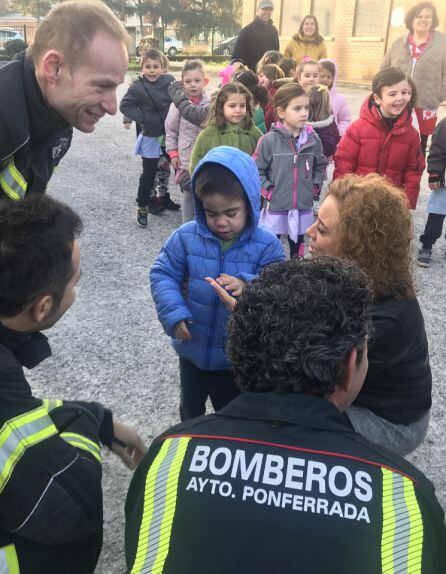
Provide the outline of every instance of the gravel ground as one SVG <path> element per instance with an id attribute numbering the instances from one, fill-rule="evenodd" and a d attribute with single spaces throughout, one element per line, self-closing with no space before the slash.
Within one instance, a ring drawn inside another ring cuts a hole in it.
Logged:
<path id="1" fill-rule="evenodd" d="M 135 197 L 140 169 L 140 161 L 132 157 L 134 130 L 124 130 L 119 115 L 102 119 L 93 135 L 76 133 L 72 148 L 51 181 L 48 192 L 68 203 L 80 213 L 86 227 L 81 242 L 83 275 L 79 285 L 77 303 L 50 332 L 53 356 L 27 375 L 37 396 L 100 401 L 112 409 L 116 417 L 136 426 L 149 445 L 152 438 L 177 421 L 178 393 L 177 359 L 158 322 L 148 288 L 148 272 L 165 239 L 181 222 L 180 212 L 166 212 L 160 216 L 150 216 L 148 230 L 141 229 L 135 225 Z M 445 246 L 442 240 L 435 249 L 432 269 L 416 271 L 418 290 L 429 339 L 434 385 L 431 424 L 427 439 L 411 458 L 435 484 L 441 503 L 446 504 L 446 481 L 444 475 L 444 435 L 446 426 L 443 416 L 446 393 L 444 386 L 444 282 L 446 269 Z M 123 550 L 124 516 L 124 501 L 131 475 L 117 459 L 104 452 L 104 484 L 105 518 L 104 547 L 97 570 L 97 574 L 123 574 L 125 570 Z M 419 236 L 425 221 L 425 210 L 428 194 L 424 179 L 423 189 L 414 221 L 415 237 Z M 355 118 L 366 92 L 360 90 L 345 90 Z M 172 188 L 172 197 L 180 202 L 179 189 Z M 119 97 L 124 93 L 124 85 L 119 91 Z"/>

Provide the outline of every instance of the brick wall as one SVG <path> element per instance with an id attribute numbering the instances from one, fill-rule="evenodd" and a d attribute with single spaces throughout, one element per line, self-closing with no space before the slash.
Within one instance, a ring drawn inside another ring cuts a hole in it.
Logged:
<path id="1" fill-rule="evenodd" d="M 387 30 L 385 25 L 382 36 L 375 36 L 353 37 L 356 0 L 333 0 L 335 4 L 335 11 L 333 33 L 333 37 L 326 39 L 328 55 L 337 61 L 339 68 L 339 75 L 341 80 L 355 82 L 366 82 L 370 80 L 379 68 L 381 62 L 387 47 L 390 47 L 394 40 L 407 33 L 404 22 L 398 26 L 391 21 Z M 292 17 L 293 10 L 301 16 L 310 13 L 312 0 L 274 0 L 275 8 L 273 15 L 273 19 L 281 34 L 284 18 Z M 389 23 L 392 14 L 395 16 L 403 14 L 402 10 L 407 11 L 416 3 L 412 0 L 383 0 L 380 4 L 384 13 L 385 22 Z M 242 21 L 243 26 L 250 22 L 254 17 L 256 5 L 255 0 L 244 0 Z M 438 30 L 446 33 L 446 1 L 434 0 L 440 21 Z M 289 35 L 285 36 L 280 35 L 282 50 L 289 40 Z"/>

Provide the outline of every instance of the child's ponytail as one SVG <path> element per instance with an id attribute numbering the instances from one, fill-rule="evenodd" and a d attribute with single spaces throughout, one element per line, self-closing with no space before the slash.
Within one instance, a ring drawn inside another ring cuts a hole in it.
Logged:
<path id="1" fill-rule="evenodd" d="M 309 122 L 315 122 L 325 120 L 332 114 L 329 95 L 329 91 L 327 87 L 323 85 L 312 85 L 307 91 L 309 98 Z"/>

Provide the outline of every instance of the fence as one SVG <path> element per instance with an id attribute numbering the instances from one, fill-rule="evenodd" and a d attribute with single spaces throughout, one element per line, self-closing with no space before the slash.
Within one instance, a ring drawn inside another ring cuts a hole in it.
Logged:
<path id="1" fill-rule="evenodd" d="M 222 59 L 230 56 L 234 47 L 240 28 L 238 27 L 224 29 L 214 28 L 183 27 L 169 28 L 155 28 L 150 25 L 145 25 L 142 36 L 139 25 L 130 25 L 126 22 L 126 28 L 132 38 L 132 45 L 129 50 L 131 56 L 138 55 L 141 39 L 146 39 L 149 44 L 160 49 L 170 57 L 180 59 L 192 57 L 200 57 Z M 33 43 L 37 21 L 2 20 L 0 22 L 0 54 L 4 54 L 4 44 L 10 40 L 20 40 L 29 45 Z"/>

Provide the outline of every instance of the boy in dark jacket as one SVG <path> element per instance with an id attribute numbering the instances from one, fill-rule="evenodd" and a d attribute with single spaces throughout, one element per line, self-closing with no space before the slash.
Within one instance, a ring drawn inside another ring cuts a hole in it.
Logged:
<path id="1" fill-rule="evenodd" d="M 175 231 L 167 241 L 150 272 L 151 289 L 159 319 L 179 356 L 181 389 L 180 416 L 184 420 L 205 414 L 206 399 L 210 397 L 215 410 L 222 408 L 239 393 L 225 351 L 228 311 L 205 280 L 209 277 L 214 278 L 234 296 L 239 296 L 245 287 L 265 266 L 284 259 L 283 249 L 278 239 L 268 231 L 258 227 L 260 207 L 260 181 L 255 164 L 249 155 L 235 148 L 221 145 L 207 153 L 197 166 L 192 178 L 192 191 L 194 195 L 196 220 L 188 222 Z M 188 285 L 184 290 L 185 279 Z"/>
<path id="2" fill-rule="evenodd" d="M 432 137 L 432 141 L 428 158 L 429 188 L 432 190 L 428 205 L 428 217 L 424 232 L 420 237 L 420 241 L 422 245 L 417 257 L 417 264 L 422 267 L 430 267 L 431 261 L 432 248 L 436 241 L 441 237 L 444 219 L 446 215 L 446 188 L 445 181 L 446 159 L 446 117 L 438 124 Z"/>
<path id="3" fill-rule="evenodd" d="M 164 54 L 155 49 L 148 49 L 141 58 L 141 74 L 131 85 L 121 101 L 120 110 L 124 115 L 124 125 L 129 128 L 131 121 L 135 121 L 140 130 L 135 149 L 135 155 L 141 155 L 143 162 L 143 172 L 140 178 L 137 200 L 137 222 L 142 228 L 147 226 L 147 212 L 157 214 L 166 209 L 178 210 L 180 206 L 172 201 L 166 189 L 170 172 L 170 169 L 163 142 L 165 133 L 164 125 L 171 102 L 167 87 L 175 80 L 173 76 L 167 73 L 168 61 Z M 158 169 L 164 193 L 157 199 L 153 190 Z"/>

